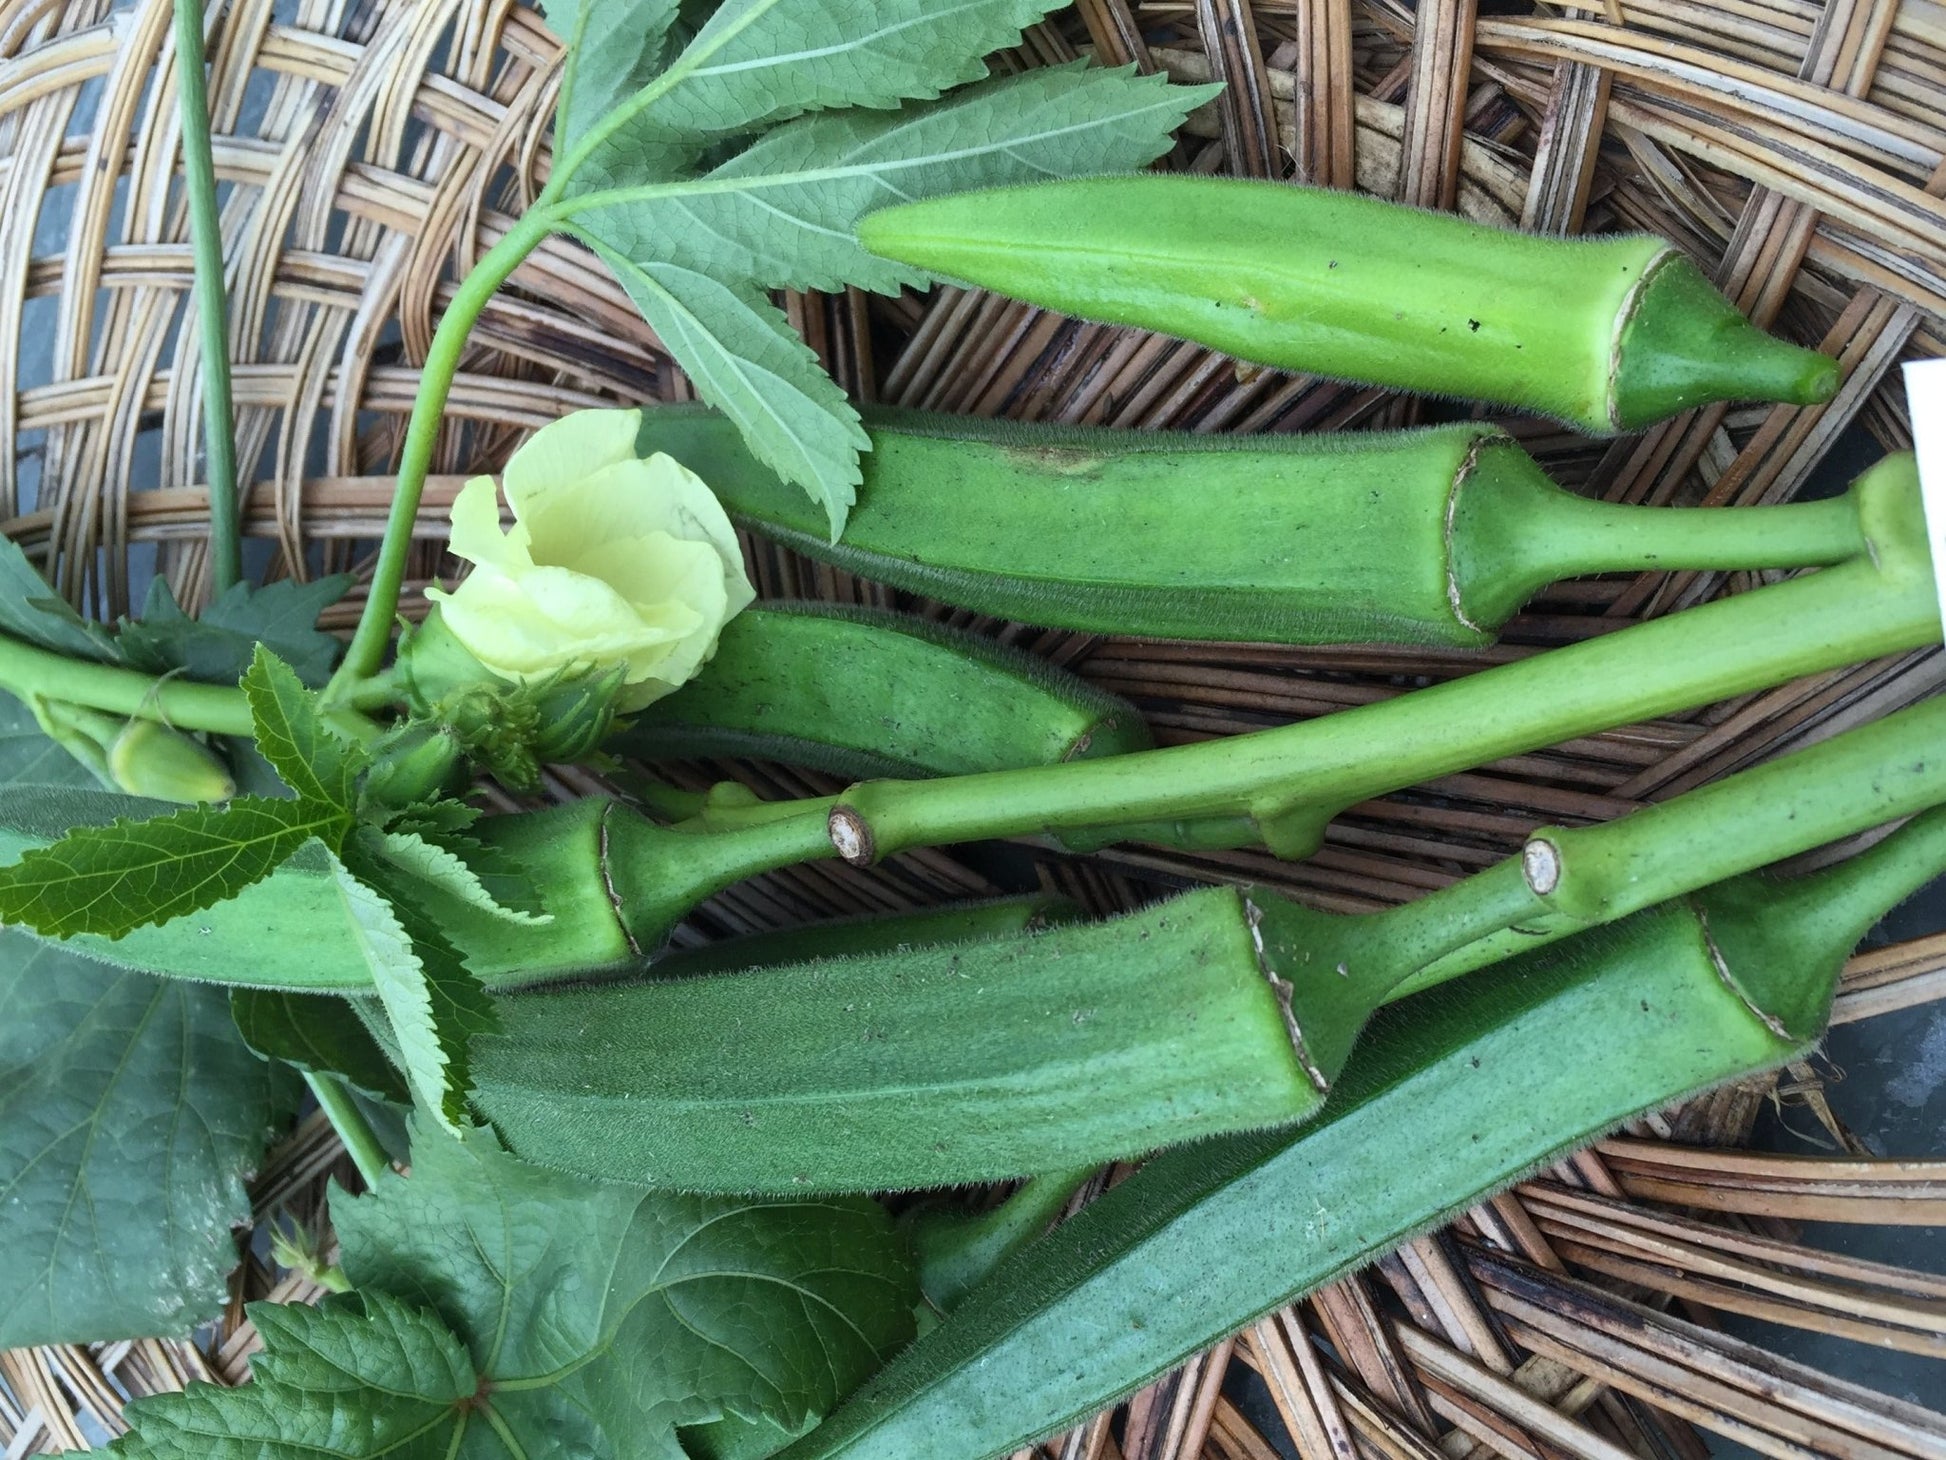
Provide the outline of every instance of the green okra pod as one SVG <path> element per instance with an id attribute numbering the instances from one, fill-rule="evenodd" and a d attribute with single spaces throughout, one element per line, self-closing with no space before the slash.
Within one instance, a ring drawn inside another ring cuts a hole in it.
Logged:
<path id="1" fill-rule="evenodd" d="M 828 1192 L 937 1186 L 1084 1165 L 1218 1132 L 1288 1122 L 1315 1111 L 1327 1083 L 1308 1042 L 1311 1000 L 1322 1022 L 1342 1022 L 1338 989 L 1294 992 L 1280 964 L 1282 919 L 1302 910 L 1223 888 L 1203 890 L 1107 923 L 1063 925 L 1037 934 L 694 978 L 532 994 L 502 1002 L 503 1033 L 475 1041 L 474 1104 L 518 1156 L 588 1175 L 688 1190 Z"/>
<path id="2" fill-rule="evenodd" d="M 882 257 L 1088 319 L 1141 326 L 1206 344 L 1246 361 L 1400 389 L 1484 401 L 1552 416 L 1596 436 L 1627 432 L 1707 402 L 1751 399 L 1809 405 L 1831 399 L 1840 379 L 1837 361 L 1776 339 L 1751 326 L 1683 255 L 1661 239 L 1642 235 L 1566 240 L 1489 227 L 1346 192 L 1269 182 L 1139 174 L 973 191 L 890 207 L 860 220 L 859 241 Z"/>
<path id="3" fill-rule="evenodd" d="M 1635 1114 L 1799 1056 L 1819 1037 L 1846 953 L 1881 914 L 1946 866 L 1946 813 L 1932 812 L 1850 863 L 1794 883 L 1747 877 L 1502 964 L 1466 982 L 1422 994 L 1380 1015 L 1320 1120 L 1298 1131 L 1238 1135 L 1168 1151 L 1000 1269 L 781 1460 L 989 1460 L 1087 1417 L 1257 1317 L 1339 1277 Z"/>
<path id="4" fill-rule="evenodd" d="M 1408 432 L 1233 437 L 1040 425 L 879 410 L 865 412 L 872 447 L 843 540 L 831 544 L 822 511 L 750 455 L 733 423 L 699 407 L 665 407 L 645 417 L 644 448 L 667 452 L 705 478 L 740 525 L 862 577 L 1024 623 L 1105 633 L 1283 643 L 1384 642 L 1483 645 L 1541 587 L 1575 574 L 1658 569 L 1786 568 L 1834 563 L 1863 549 L 1856 504 L 1848 499 L 1735 510 L 1647 507 L 1591 501 L 1557 487 L 1509 436 L 1477 422 Z"/>
<path id="5" fill-rule="evenodd" d="M 1147 748 L 1154 742 L 1134 706 L 1036 658 L 980 637 L 905 614 L 817 603 L 768 602 L 745 611 L 725 627 L 714 660 L 687 686 L 631 717 L 631 728 L 610 743 L 614 749 L 647 759 L 707 756 L 752 756 L 800 764 L 851 777 L 944 775 L 1093 758 Z"/>

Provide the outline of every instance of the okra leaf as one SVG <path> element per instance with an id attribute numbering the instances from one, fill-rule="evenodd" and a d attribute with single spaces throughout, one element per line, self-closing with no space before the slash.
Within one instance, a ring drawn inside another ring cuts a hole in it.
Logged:
<path id="1" fill-rule="evenodd" d="M 181 1335 L 221 1313 L 237 1254 L 231 1229 L 250 1217 L 244 1178 L 258 1165 L 268 1139 L 295 1108 L 296 1081 L 254 1055 L 235 1032 L 222 989 L 105 966 L 9 930 L 0 934 L 0 1248 L 7 1280 L 0 1284 L 0 1347 Z"/>
<path id="2" fill-rule="evenodd" d="M 253 1051 L 267 1059 L 277 1059 L 305 1072 L 340 1076 L 371 1097 L 409 1106 L 412 1093 L 346 998 L 276 989 L 239 988 L 230 991 L 230 1010 L 240 1035 Z"/>
<path id="3" fill-rule="evenodd" d="M 337 638 L 314 627 L 320 613 L 343 595 L 351 580 L 349 575 L 336 575 L 306 583 L 286 579 L 259 588 L 241 581 L 220 594 L 194 619 L 183 612 L 165 578 L 154 579 L 139 620 L 122 620 L 116 640 L 130 665 L 157 674 L 175 670 L 201 682 L 235 684 L 249 667 L 258 644 L 291 666 L 299 679 L 311 688 L 324 685 L 343 646 Z"/>
<path id="4" fill-rule="evenodd" d="M 355 939 L 398 1045 L 408 1086 L 420 1104 L 445 1128 L 456 1132 L 465 1113 L 469 1066 L 468 1047 L 474 1035 L 499 1029 L 498 1017 L 484 988 L 436 923 L 419 909 L 409 896 L 392 896 L 397 876 L 357 842 L 345 849 L 352 865 L 333 858 L 334 883 Z"/>
<path id="5" fill-rule="evenodd" d="M 163 923 L 230 898 L 267 876 L 313 837 L 335 847 L 351 828 L 349 812 L 316 801 L 241 796 L 221 807 L 199 806 L 144 820 L 121 819 L 104 826 L 78 827 L 50 845 L 25 852 L 14 865 L 0 869 L 0 922 L 23 924 L 46 936 L 61 937 L 86 933 L 116 939 L 140 927 Z"/>
<path id="6" fill-rule="evenodd" d="M 69 949 L 0 931 L 0 1255 L 0 1347 L 110 1340 L 186 1332 L 222 1311 L 235 1250 L 229 1229 L 249 1217 L 243 1179 L 259 1161 L 267 1138 L 294 1108 L 295 1081 L 254 1056 L 234 1032 L 222 990 L 101 966 Z M 66 786 L 85 793 L 95 785 L 91 775 L 38 733 L 26 708 L 0 695 L 0 786 Z"/>
<path id="7" fill-rule="evenodd" d="M 665 132 L 720 133 L 745 130 L 813 110 L 854 106 L 891 109 L 906 99 L 936 99 L 945 89 L 987 76 L 986 54 L 1018 43 L 1024 28 L 1061 3 L 1056 0 L 861 0 L 835 5 L 828 0 L 726 0 L 669 68 L 676 79 L 641 112 L 640 121 Z"/>
<path id="8" fill-rule="evenodd" d="M 565 158 L 593 125 L 647 84 L 667 65 L 671 27 L 679 10 L 678 0 L 548 0 L 543 12 L 548 27 L 569 46 L 556 113 L 556 156 Z M 623 144 L 633 147 L 646 175 L 662 175 L 695 154 L 693 143 L 657 135 L 657 129 L 644 126 Z"/>
<path id="9" fill-rule="evenodd" d="M 750 451 L 783 479 L 805 487 L 826 512 L 833 542 L 837 539 L 861 478 L 857 455 L 871 445 L 854 408 L 776 308 L 753 291 L 733 287 L 682 266 L 654 262 L 640 264 L 592 239 L 660 339 L 682 360 L 703 399 L 736 422 Z"/>
<path id="10" fill-rule="evenodd" d="M 266 1343 L 251 1385 L 236 1390 L 202 1386 L 133 1404 L 121 1454 L 151 1460 L 310 1460 L 388 1455 L 504 1460 L 511 1455 L 624 1456 L 661 1460 L 732 1453 L 715 1443 L 726 1424 L 778 1440 L 803 1432 L 910 1337 L 915 1289 L 907 1255 L 884 1212 L 866 1198 L 807 1201 L 706 1198 L 589 1182 L 515 1162 L 481 1132 L 456 1141 L 422 1129 L 414 1143 L 411 1178 L 383 1177 L 371 1196 L 333 1195 L 332 1216 L 354 1294 L 310 1308 L 252 1309 Z"/>
<path id="11" fill-rule="evenodd" d="M 251 709 L 258 749 L 302 802 L 333 808 L 347 815 L 355 800 L 355 777 L 368 761 L 365 751 L 342 740 L 321 718 L 314 692 L 306 688 L 291 667 L 259 644 L 241 683 Z"/>
<path id="12" fill-rule="evenodd" d="M 73 657 L 111 663 L 119 662 L 123 655 L 104 626 L 82 618 L 54 592 L 15 542 L 0 534 L 0 633 Z"/>
<path id="13" fill-rule="evenodd" d="M 551 922 L 551 914 L 534 908 L 532 896 L 517 897 L 513 905 L 503 901 L 468 861 L 451 849 L 413 833 L 366 828 L 360 835 L 370 853 L 390 865 L 398 874 L 415 879 L 452 896 L 471 907 L 512 923 L 537 924 Z"/>
<path id="14" fill-rule="evenodd" d="M 811 115 L 777 128 L 699 180 L 644 184 L 609 171 L 603 158 L 590 159 L 575 179 L 578 190 L 623 189 L 636 195 L 574 213 L 577 228 L 637 263 L 663 260 L 728 281 L 774 287 L 835 290 L 849 284 L 885 292 L 926 281 L 920 272 L 870 255 L 852 237 L 856 220 L 873 208 L 959 190 L 1140 167 L 1166 149 L 1174 128 L 1215 89 L 1171 86 L 1160 77 L 1074 65 L 1040 69 L 966 88 L 940 101 L 909 106 L 897 112 L 846 111 Z"/>

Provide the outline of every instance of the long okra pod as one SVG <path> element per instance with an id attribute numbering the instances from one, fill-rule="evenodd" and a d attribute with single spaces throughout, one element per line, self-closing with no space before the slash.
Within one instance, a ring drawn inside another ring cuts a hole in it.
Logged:
<path id="1" fill-rule="evenodd" d="M 1006 1265 L 781 1460 L 988 1460 L 1092 1414 L 1244 1324 L 1346 1273 L 1634 1114 L 1795 1057 L 1819 1037 L 1845 954 L 1883 912 L 1946 866 L 1946 813 L 1934 812 L 1844 866 L 1792 883 L 1743 878 L 1413 999 L 1380 1015 L 1322 1118 L 1299 1132 L 1237 1136 L 1169 1151 Z"/>
<path id="2" fill-rule="evenodd" d="M 878 410 L 865 413 L 873 448 L 860 461 L 865 476 L 842 541 L 831 544 L 822 512 L 750 455 L 733 423 L 697 407 L 667 407 L 645 415 L 643 448 L 667 452 L 704 477 L 740 524 L 851 573 L 981 612 L 1034 624 L 1107 633 L 1287 643 L 1383 642 L 1482 645 L 1542 586 L 1576 574 L 1655 569 L 1781 568 L 1836 563 L 1862 548 L 1856 509 L 1850 499 L 1731 511 L 1631 506 L 1591 501 L 1556 487 L 1509 436 L 1479 423 L 1394 433 L 1233 437 L 1035 425 Z"/>
<path id="3" fill-rule="evenodd" d="M 1766 335 L 1749 324 L 1684 256 L 1661 239 L 1640 235 L 1567 240 L 1496 229 L 1345 192 L 1276 183 L 1140 174 L 962 193 L 885 209 L 859 222 L 860 242 L 883 257 L 1085 318 L 1150 328 L 1213 346 L 1242 360 L 1402 389 L 1491 402 L 1550 415 L 1598 436 L 1631 431 L 1706 402 L 1747 399 L 1813 404 L 1830 399 L 1839 382 L 1838 362 Z"/>

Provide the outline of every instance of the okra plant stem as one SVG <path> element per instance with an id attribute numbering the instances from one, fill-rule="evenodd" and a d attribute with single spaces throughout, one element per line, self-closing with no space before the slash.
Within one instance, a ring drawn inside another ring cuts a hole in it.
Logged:
<path id="1" fill-rule="evenodd" d="M 180 678 L 162 677 L 105 664 L 75 659 L 0 635 L 0 688 L 24 700 L 42 697 L 128 717 L 160 720 L 181 729 L 248 737 L 252 732 L 252 721 L 245 695 L 236 687 L 200 684 Z"/>
<path id="2" fill-rule="evenodd" d="M 403 445 L 395 492 L 364 609 L 346 655 L 327 690 L 327 699 L 348 702 L 357 683 L 378 673 L 391 637 L 415 519 L 452 384 L 473 325 L 502 284 L 550 232 L 554 224 L 550 212 L 537 207 L 524 214 L 465 277 L 437 327 L 428 352 Z"/>
<path id="3" fill-rule="evenodd" d="M 199 0 L 175 0 L 174 14 L 184 178 L 195 275 L 193 303 L 199 317 L 204 413 L 204 439 L 209 493 L 209 538 L 213 583 L 220 593 L 242 577 L 240 511 L 238 496 L 223 251 L 206 91 L 203 7 Z"/>
<path id="4" fill-rule="evenodd" d="M 368 1189 L 375 1188 L 381 1176 L 391 1171 L 391 1161 L 377 1135 L 341 1080 L 336 1076 L 306 1071 L 303 1078 L 324 1114 L 343 1144 Z"/>

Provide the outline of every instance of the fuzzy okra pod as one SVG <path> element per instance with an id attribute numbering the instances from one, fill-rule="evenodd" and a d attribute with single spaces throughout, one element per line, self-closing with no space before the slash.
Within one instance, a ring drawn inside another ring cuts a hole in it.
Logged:
<path id="1" fill-rule="evenodd" d="M 666 407 L 647 416 L 642 440 L 705 477 L 739 524 L 851 573 L 970 609 L 1033 624 L 1114 634 L 1287 643 L 1387 642 L 1482 645 L 1541 587 L 1575 574 L 1654 569 L 1782 568 L 1836 563 L 1863 547 L 1855 504 L 1850 499 L 1735 510 L 1647 507 L 1591 501 L 1557 487 L 1508 435 L 1477 422 L 1405 432 L 1235 437 L 1040 425 L 871 409 L 865 417 L 873 449 L 860 460 L 864 476 L 843 540 L 830 543 L 823 513 L 749 454 L 734 423 L 698 407 Z"/>
<path id="2" fill-rule="evenodd" d="M 706 756 L 753 756 L 802 764 L 846 776 L 930 776 L 1086 759 L 1147 748 L 1154 743 L 1134 706 L 1030 655 L 911 615 L 826 604 L 769 602 L 743 612 L 725 628 L 713 661 L 688 685 L 631 717 L 631 728 L 611 744 L 618 751 L 648 759 Z"/>
<path id="3" fill-rule="evenodd" d="M 1399 908 L 1360 917 L 1320 913 L 1263 890 L 1207 889 L 1119 919 L 1038 934 L 654 983 L 530 994 L 503 1001 L 504 1031 L 476 1049 L 476 1104 L 516 1153 L 598 1178 L 708 1190 L 840 1190 L 932 1186 L 1059 1170 L 1252 1124 L 1295 1123 L 1316 1115 L 1374 1011 L 1405 989 L 1445 979 L 1762 864 L 1946 800 L 1946 698 L 1939 698 L 1604 826 L 1537 833 L 1520 856 Z"/>
<path id="4" fill-rule="evenodd" d="M 889 259 L 1084 318 L 1149 328 L 1209 345 L 1245 361 L 1406 390 L 1490 402 L 1549 415 L 1597 436 L 1628 432 L 1707 402 L 1750 399 L 1809 405 L 1831 399 L 1841 378 L 1837 361 L 1776 339 L 1750 325 L 1685 256 L 1661 239 L 1640 234 L 1571 241 L 1503 230 L 1345 192 L 1279 183 L 1141 174 L 972 191 L 891 207 L 861 219 L 857 235 L 867 249 Z"/>
<path id="5" fill-rule="evenodd" d="M 781 1460 L 989 1460 L 1085 1418 L 1255 1318 L 1334 1280 L 1635 1114 L 1799 1056 L 1819 1038 L 1846 953 L 1881 914 L 1946 866 L 1946 812 L 1933 812 L 1843 866 L 1792 883 L 1744 877 L 1502 964 L 1463 983 L 1422 994 L 1380 1014 L 1321 1118 L 1300 1131 L 1232 1136 L 1167 1151 L 1041 1241 L 1018 1253 Z"/>

